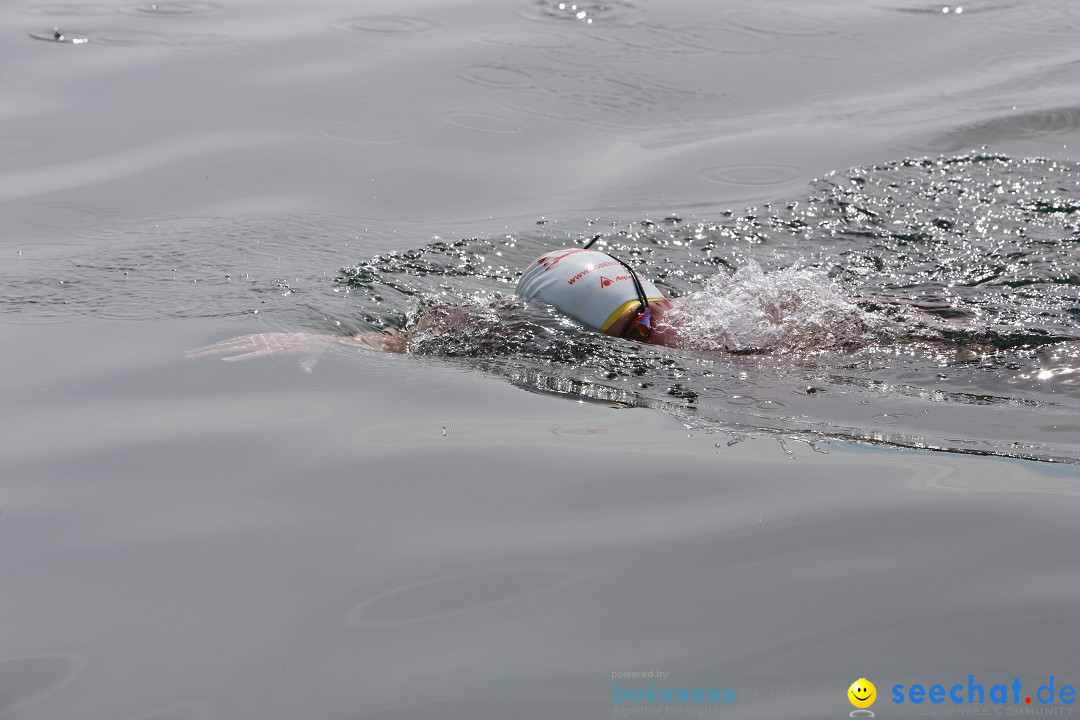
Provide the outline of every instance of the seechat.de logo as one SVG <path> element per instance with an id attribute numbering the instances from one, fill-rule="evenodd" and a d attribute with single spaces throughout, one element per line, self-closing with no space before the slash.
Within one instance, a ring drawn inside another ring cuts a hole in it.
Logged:
<path id="1" fill-rule="evenodd" d="M 865 678 L 860 678 L 850 685 L 847 692 L 849 701 L 856 709 L 850 713 L 850 717 L 875 717 L 874 713 L 869 709 L 873 704 L 876 699 L 876 690 L 875 685 Z"/>

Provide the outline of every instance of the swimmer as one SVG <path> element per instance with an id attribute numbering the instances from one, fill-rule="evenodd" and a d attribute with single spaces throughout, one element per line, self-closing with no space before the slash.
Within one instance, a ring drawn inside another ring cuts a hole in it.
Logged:
<path id="1" fill-rule="evenodd" d="M 655 344 L 674 344 L 673 328 L 664 319 L 672 304 L 650 280 L 640 278 L 628 264 L 612 255 L 590 249 L 595 238 L 584 247 L 553 251 L 540 257 L 526 268 L 517 285 L 516 295 L 521 299 L 550 305 L 592 329 L 611 336 Z M 470 319 L 470 309 L 438 306 L 434 309 L 439 318 L 421 314 L 410 330 L 382 332 L 364 332 L 349 336 L 333 336 L 310 333 L 271 332 L 239 337 L 187 352 L 188 357 L 227 355 L 224 360 L 235 361 L 279 354 L 301 354 L 301 368 L 310 373 L 320 353 L 333 343 L 377 351 L 408 353 L 410 334 L 434 324 L 467 326 Z"/>
<path id="2" fill-rule="evenodd" d="M 521 300 L 549 305 L 590 329 L 617 338 L 672 347 L 696 347 L 687 326 L 696 314 L 693 296 L 669 299 L 650 281 L 639 276 L 626 262 L 611 254 L 590 249 L 599 236 L 583 247 L 549 251 L 526 267 L 517 284 L 516 294 Z M 472 308 L 425 304 L 404 331 L 364 332 L 349 336 L 273 332 L 240 337 L 187 352 L 188 357 L 226 355 L 223 360 L 234 361 L 285 353 L 302 355 L 301 368 L 310 372 L 320 353 L 333 343 L 382 352 L 409 353 L 411 339 L 419 334 L 452 332 L 478 338 L 482 320 Z M 801 301 L 797 293 L 757 307 L 758 320 L 778 326 L 798 311 Z M 710 328 L 710 349 L 753 353 L 757 348 L 743 346 L 726 327 Z M 519 326 L 510 323 L 496 328 L 483 324 L 487 339 L 496 343 L 506 338 Z M 844 301 L 853 313 L 863 312 Z M 814 329 L 807 327 L 799 331 L 813 334 Z"/>

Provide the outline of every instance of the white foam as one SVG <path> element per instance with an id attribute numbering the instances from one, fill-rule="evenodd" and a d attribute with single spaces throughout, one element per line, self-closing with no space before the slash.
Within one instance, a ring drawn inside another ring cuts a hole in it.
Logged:
<path id="1" fill-rule="evenodd" d="M 809 269 L 794 267 L 767 273 L 755 262 L 751 261 L 731 275 L 721 272 L 709 279 L 704 289 L 679 298 L 658 325 L 673 333 L 679 346 L 705 350 L 786 352 L 833 348 L 869 340 L 881 331 L 884 320 L 869 314 L 849 301 L 838 286 L 822 273 Z"/>

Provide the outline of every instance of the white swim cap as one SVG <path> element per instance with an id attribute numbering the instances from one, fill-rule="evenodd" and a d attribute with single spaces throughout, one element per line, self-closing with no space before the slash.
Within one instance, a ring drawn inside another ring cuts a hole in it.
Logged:
<path id="1" fill-rule="evenodd" d="M 620 261 L 605 253 L 580 248 L 549 252 L 528 267 L 518 282 L 516 294 L 521 298 L 540 301 L 553 306 L 591 328 L 605 332 L 625 313 L 641 303 L 631 273 Z M 649 302 L 665 299 L 651 281 L 638 277 Z"/>

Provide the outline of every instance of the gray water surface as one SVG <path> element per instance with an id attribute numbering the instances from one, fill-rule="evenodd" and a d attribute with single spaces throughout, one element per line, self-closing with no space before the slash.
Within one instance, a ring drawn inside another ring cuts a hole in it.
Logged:
<path id="1" fill-rule="evenodd" d="M 586 2 L 569 11 L 557 2 L 179 2 L 19 3 L 0 8 L 0 283 L 0 399 L 0 718 L 612 718 L 650 710 L 678 717 L 842 717 L 852 710 L 845 691 L 859 677 L 877 684 L 877 716 L 952 710 L 1072 712 L 1071 704 L 1038 702 L 1039 685 L 1077 686 L 1077 389 L 1078 11 L 1069 2 L 991 3 L 959 7 L 905 2 Z M 741 355 L 644 349 L 601 339 L 530 308 L 528 321 L 552 330 L 549 342 L 496 353 L 386 355 L 335 347 L 307 374 L 289 356 L 236 363 L 184 359 L 185 350 L 264 330 L 343 333 L 407 323 L 410 299 L 425 292 L 452 304 L 509 291 L 522 262 L 596 234 L 675 295 L 758 262 L 767 275 L 801 264 L 874 314 L 899 300 L 944 324 L 848 346 Z M 614 673 L 661 672 L 672 686 L 732 688 L 733 702 L 629 705 L 613 701 Z M 892 686 L 968 683 L 1023 685 L 1020 704 L 893 704 Z"/>

